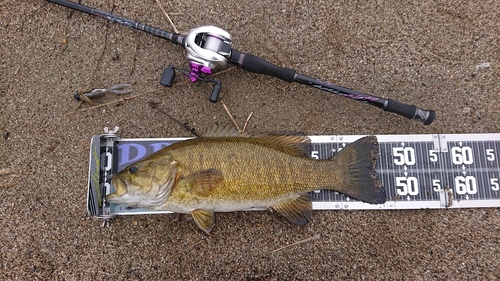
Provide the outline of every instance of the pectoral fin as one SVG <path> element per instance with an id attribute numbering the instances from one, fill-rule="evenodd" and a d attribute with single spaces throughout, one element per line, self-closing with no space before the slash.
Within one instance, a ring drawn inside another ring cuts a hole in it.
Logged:
<path id="1" fill-rule="evenodd" d="M 208 234 L 210 232 L 213 227 L 214 221 L 214 211 L 212 210 L 203 210 L 199 209 L 191 212 L 192 216 L 199 228 L 201 229 Z"/>
<path id="2" fill-rule="evenodd" d="M 215 169 L 203 169 L 205 170 L 200 170 L 193 173 L 182 179 L 190 188 L 192 192 L 202 196 L 206 196 L 209 195 L 213 188 L 217 186 L 223 179 L 223 175 L 219 170 Z"/>
<path id="3" fill-rule="evenodd" d="M 272 209 L 276 211 L 282 215 L 286 218 L 291 222 L 297 225 L 303 225 L 307 224 L 311 217 L 312 213 L 312 209 L 311 196 L 308 194 L 301 194 L 298 198 L 286 201 L 280 203 L 270 207 Z"/>

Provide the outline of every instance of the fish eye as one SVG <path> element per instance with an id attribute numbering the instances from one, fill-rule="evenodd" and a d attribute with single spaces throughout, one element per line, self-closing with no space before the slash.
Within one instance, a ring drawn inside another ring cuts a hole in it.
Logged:
<path id="1" fill-rule="evenodd" d="M 138 167 L 135 165 L 133 165 L 129 167 L 129 172 L 132 173 L 136 173 L 138 171 Z"/>

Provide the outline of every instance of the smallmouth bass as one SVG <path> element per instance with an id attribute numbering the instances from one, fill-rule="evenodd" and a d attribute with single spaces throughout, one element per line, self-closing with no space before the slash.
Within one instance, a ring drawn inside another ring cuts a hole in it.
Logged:
<path id="1" fill-rule="evenodd" d="M 214 212 L 225 212 L 238 211 L 258 207 L 262 207 L 277 211 L 291 222 L 298 225 L 304 225 L 310 220 L 312 213 L 311 197 L 308 192 L 320 189 L 331 189 L 358 200 L 373 204 L 381 204 L 386 202 L 386 192 L 376 174 L 375 166 L 378 156 L 378 143 L 375 136 L 364 137 L 347 146 L 328 160 L 316 160 L 309 158 L 303 147 L 311 141 L 307 136 L 288 134 L 264 134 L 252 135 L 241 133 L 232 127 L 214 127 L 201 137 L 178 142 L 164 148 L 127 167 L 111 178 L 115 191 L 105 197 L 108 202 L 156 210 L 166 210 L 178 213 L 191 214 L 199 228 L 208 233 L 214 226 Z"/>

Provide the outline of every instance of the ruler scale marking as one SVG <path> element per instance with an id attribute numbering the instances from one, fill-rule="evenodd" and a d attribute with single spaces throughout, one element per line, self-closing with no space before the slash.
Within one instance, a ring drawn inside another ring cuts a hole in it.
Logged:
<path id="1" fill-rule="evenodd" d="M 379 135 L 380 156 L 376 166 L 379 177 L 387 191 L 388 200 L 385 204 L 373 205 L 364 203 L 333 191 L 325 190 L 312 193 L 314 209 L 401 209 L 446 208 L 446 204 L 453 197 L 451 208 L 484 207 L 500 207 L 500 180 L 500 134 L 481 134 L 465 135 L 449 134 L 447 135 Z M 106 217 L 115 215 L 165 213 L 140 209 L 133 209 L 125 206 L 111 204 L 99 204 L 106 194 L 113 190 L 109 180 L 113 174 L 141 158 L 183 138 L 167 139 L 120 139 L 115 135 L 94 136 L 91 143 L 91 154 L 89 168 L 88 210 L 91 215 L 99 217 Z M 348 136 L 311 136 L 312 142 L 306 150 L 311 158 L 327 159 L 352 142 L 363 136 L 357 135 Z M 96 146 L 102 155 L 92 155 Z"/>

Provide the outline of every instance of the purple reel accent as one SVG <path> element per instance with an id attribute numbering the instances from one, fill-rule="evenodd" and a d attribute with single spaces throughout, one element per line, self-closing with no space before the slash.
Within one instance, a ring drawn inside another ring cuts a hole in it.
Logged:
<path id="1" fill-rule="evenodd" d="M 189 80 L 190 78 L 191 82 L 196 82 L 200 74 L 211 75 L 212 73 L 212 69 L 209 67 L 199 64 L 195 62 L 191 62 L 189 63 L 191 70 L 189 77 Z"/>

